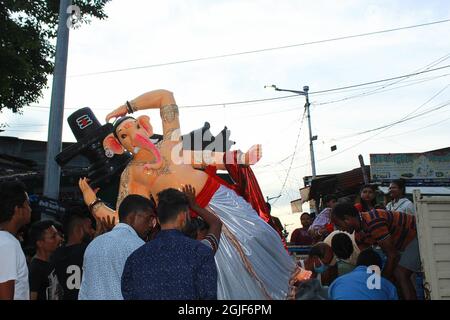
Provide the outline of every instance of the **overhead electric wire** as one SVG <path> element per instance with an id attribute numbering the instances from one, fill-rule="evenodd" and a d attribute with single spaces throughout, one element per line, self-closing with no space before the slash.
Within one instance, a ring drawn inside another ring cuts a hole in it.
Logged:
<path id="1" fill-rule="evenodd" d="M 376 136 L 389 129 L 395 125 L 405 122 L 423 115 L 443 108 L 450 105 L 450 101 L 447 101 L 447 102 L 433 109 L 429 110 L 426 111 L 420 114 L 416 115 L 412 117 L 402 119 L 392 123 L 378 128 L 377 130 L 382 130 L 373 135 L 358 142 L 336 153 L 331 155 L 324 158 L 318 159 L 317 162 L 323 161 L 336 156 L 357 146 L 369 140 L 370 140 Z M 299 168 L 305 165 L 303 165 L 294 168 Z M 309 164 L 304 164 L 307 165 Z"/>
<path id="2" fill-rule="evenodd" d="M 319 103 L 314 103 L 314 105 L 324 105 L 348 100 L 365 96 L 367 96 L 382 92 L 390 91 L 396 89 L 411 85 L 398 86 L 390 89 L 385 89 L 391 86 L 399 83 L 413 76 L 418 72 L 424 72 L 429 70 L 433 67 L 437 65 L 450 58 L 450 54 L 447 54 L 433 61 L 425 66 L 416 70 L 411 74 L 396 80 L 388 84 L 382 85 L 380 87 L 373 90 L 360 93 L 335 100 Z M 450 74 L 447 74 L 436 77 L 439 78 Z M 414 83 L 416 84 L 421 83 L 421 81 Z"/>
<path id="3" fill-rule="evenodd" d="M 292 95 L 287 95 L 279 97 L 266 98 L 246 100 L 239 101 L 225 102 L 206 104 L 191 105 L 179 106 L 179 108 L 194 108 L 215 107 L 230 106 L 242 104 L 249 104 L 267 102 L 279 100 L 292 98 L 294 99 L 303 97 L 299 95 L 296 94 Z M 421 74 L 435 71 L 443 69 L 450 67 L 450 65 L 440 67 L 431 69 L 419 72 L 412 73 L 394 77 L 367 82 L 352 85 L 341 87 L 333 88 L 314 92 L 310 92 L 310 95 L 325 93 L 366 86 L 367 85 L 379 83 L 392 80 L 397 79 L 405 78 Z M 25 108 L 49 109 L 48 106 L 33 105 Z M 314 105 L 321 105 L 346 100 L 346 98 L 343 99 L 329 102 L 319 103 L 314 103 Z M 80 109 L 75 107 L 65 107 L 64 110 L 75 110 Z M 111 110 L 111 108 L 96 107 L 95 110 Z M 436 78 L 431 78 L 432 81 Z M 450 74 L 446 74 L 445 76 Z"/>
<path id="4" fill-rule="evenodd" d="M 420 71 L 424 71 L 428 70 L 450 58 L 450 53 L 447 54 L 431 62 L 425 66 L 421 68 L 414 70 L 413 73 L 405 77 L 400 78 L 395 80 L 388 84 L 383 84 L 376 86 L 373 90 L 364 92 L 350 97 L 345 98 L 356 98 L 358 97 L 372 95 L 377 93 L 389 91 L 409 86 L 411 85 L 399 86 L 389 89 L 385 89 L 401 82 L 407 82 L 406 80 L 415 75 L 413 74 Z M 414 84 L 423 83 L 418 79 L 416 79 Z M 359 90 L 359 86 L 358 88 L 347 89 L 346 91 L 353 90 Z M 438 78 L 446 76 L 450 74 L 444 74 L 435 78 Z M 329 94 L 334 92 L 325 92 L 324 94 Z M 367 87 L 363 89 L 372 89 Z"/>
<path id="5" fill-rule="evenodd" d="M 303 125 L 305 118 L 306 113 L 306 109 L 305 107 L 303 114 L 302 119 L 300 123 L 298 134 L 296 139 L 296 143 L 295 143 L 293 155 L 291 159 L 289 167 L 286 173 L 286 176 L 283 183 L 279 194 L 282 195 L 288 179 L 292 166 L 295 155 L 297 151 L 298 143 L 300 139 L 301 132 L 303 127 Z M 273 204 L 275 204 L 279 198 L 276 198 Z"/>
<path id="6" fill-rule="evenodd" d="M 354 91 L 358 91 L 370 89 L 384 88 L 385 85 L 382 83 L 379 84 L 352 88 L 348 89 L 344 89 L 339 91 L 324 92 L 324 93 L 315 94 L 315 97 L 325 95 L 333 95 L 337 94 L 350 92 Z M 420 83 L 434 80 L 440 78 L 445 77 L 450 75 L 450 73 L 447 73 L 439 75 L 436 76 L 424 77 L 408 80 L 402 81 L 408 85 L 404 85 L 395 87 L 396 88 L 400 88 L 408 86 L 411 86 Z M 391 89 L 387 89 L 382 91 L 383 92 L 393 90 Z"/>
<path id="7" fill-rule="evenodd" d="M 428 109 L 421 113 L 407 118 L 404 117 L 394 122 L 377 128 L 377 131 L 382 130 L 373 135 L 358 142 L 336 153 L 326 157 L 316 160 L 316 162 L 320 162 L 336 156 L 357 146 L 371 139 L 385 131 L 396 125 L 419 117 L 424 115 L 441 109 L 445 107 L 450 105 L 450 100 L 429 109 Z M 290 168 L 290 170 L 294 170 L 300 168 L 308 166 L 311 162 L 294 167 Z M 375 130 L 371 130 L 372 133 Z M 283 169 L 278 171 L 284 171 Z M 258 173 L 264 173 L 264 171 Z"/>
<path id="8" fill-rule="evenodd" d="M 444 119 L 419 128 L 416 128 L 412 130 L 406 131 L 401 133 L 379 138 L 380 139 L 390 138 L 403 135 L 410 133 L 419 131 L 430 127 L 438 125 L 442 123 L 450 120 L 450 117 Z"/>
<path id="9" fill-rule="evenodd" d="M 104 74 L 121 72 L 142 69 L 166 66 L 180 64 L 210 60 L 230 57 L 264 52 L 290 48 L 304 46 L 337 41 L 380 34 L 428 26 L 438 24 L 450 22 L 450 19 L 442 20 L 419 24 L 376 31 L 330 38 L 319 40 L 281 46 L 239 52 L 211 56 L 189 59 L 175 61 L 155 64 L 109 70 L 73 75 L 69 77 L 81 77 Z"/>
<path id="10" fill-rule="evenodd" d="M 444 66 L 435 68 L 418 72 L 416 72 L 404 75 L 389 78 L 372 81 L 358 84 L 341 87 L 329 89 L 313 92 L 310 93 L 310 95 L 341 90 L 369 85 L 383 82 L 390 81 L 403 78 L 409 78 L 409 77 L 435 71 L 448 68 L 450 67 L 450 65 L 446 65 Z M 316 105 L 321 105 L 338 102 L 346 100 L 352 97 L 354 96 L 351 96 L 351 97 L 347 97 L 342 99 L 324 102 L 320 103 L 316 103 Z M 358 96 L 360 95 L 359 93 Z"/>
<path id="11" fill-rule="evenodd" d="M 266 102 L 291 98 L 302 98 L 302 96 L 296 95 L 289 95 L 285 96 L 269 98 L 249 100 L 229 102 L 208 104 L 196 105 L 179 106 L 180 109 L 185 108 L 198 108 L 219 106 L 223 107 L 223 105 L 231 105 L 246 104 L 250 105 L 254 103 Z M 409 86 L 420 83 L 433 80 L 450 75 L 450 73 L 445 74 L 434 77 L 431 77 L 423 79 L 416 79 L 417 83 L 413 83 L 389 89 L 385 91 Z M 32 105 L 23 108 L 39 109 L 43 109 L 43 111 L 49 110 L 50 106 Z M 335 101 L 323 103 L 311 103 L 312 107 L 314 104 L 314 106 L 342 101 L 348 99 L 341 99 Z M 72 107 L 65 107 L 65 110 L 77 110 L 80 108 Z M 95 108 L 95 110 L 111 110 L 111 108 Z M 337 88 L 333 89 L 327 89 L 326 91 L 328 92 L 337 90 L 342 88 Z M 352 85 L 352 87 L 362 87 L 366 83 L 358 85 Z M 393 78 L 382 80 L 377 80 L 377 82 L 388 81 Z M 407 77 L 411 75 L 407 75 L 401 76 L 395 78 Z M 426 71 L 428 72 L 436 71 L 435 69 L 431 70 Z M 279 111 L 274 111 L 275 114 Z M 449 68 L 450 66 L 444 66 Z M 285 111 L 291 111 L 290 109 Z M 317 91 L 320 92 L 325 92 L 323 91 Z"/>
<path id="12" fill-rule="evenodd" d="M 430 102 L 447 89 L 450 85 L 450 84 L 448 84 L 443 88 L 441 89 L 435 94 L 431 97 L 425 102 L 402 118 L 393 123 L 396 124 L 411 120 L 417 117 L 421 116 L 431 111 L 428 110 L 420 114 L 413 117 L 407 118 L 416 112 Z M 392 124 L 388 124 L 382 126 L 362 131 L 351 134 L 345 136 L 339 137 L 336 139 L 332 139 L 333 142 L 342 140 L 361 135 L 382 129 L 391 125 Z M 430 110 L 434 112 L 434 109 Z M 439 107 L 437 110 L 440 109 Z"/>
<path id="13" fill-rule="evenodd" d="M 433 61 L 425 66 L 415 70 L 410 74 L 406 76 L 399 79 L 393 79 L 396 80 L 388 84 L 384 84 L 377 88 L 371 91 L 365 92 L 360 94 L 361 96 L 364 95 L 370 95 L 379 91 L 385 89 L 386 88 L 404 81 L 409 78 L 415 76 L 417 72 L 425 71 L 429 70 L 435 66 L 450 58 L 450 54 L 447 54 Z"/>

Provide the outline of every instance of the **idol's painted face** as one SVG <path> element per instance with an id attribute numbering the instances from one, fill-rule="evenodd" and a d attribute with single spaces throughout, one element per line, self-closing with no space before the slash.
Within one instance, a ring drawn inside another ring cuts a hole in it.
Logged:
<path id="1" fill-rule="evenodd" d="M 116 135 L 120 144 L 127 150 L 132 153 L 136 154 L 143 149 L 148 151 L 152 153 L 156 158 L 157 162 L 160 160 L 160 156 L 159 152 L 155 146 L 150 140 L 150 136 L 152 133 L 151 127 L 149 123 L 145 126 L 143 125 L 141 120 L 132 119 L 128 119 L 121 123 L 116 130 Z"/>

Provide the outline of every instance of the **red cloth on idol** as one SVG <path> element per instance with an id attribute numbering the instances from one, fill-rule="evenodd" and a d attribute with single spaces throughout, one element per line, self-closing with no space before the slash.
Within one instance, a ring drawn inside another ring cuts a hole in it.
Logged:
<path id="1" fill-rule="evenodd" d="M 205 169 L 205 171 L 208 175 L 208 179 L 200 193 L 196 197 L 197 203 L 202 207 L 206 207 L 214 194 L 221 185 L 223 185 L 234 191 L 245 199 L 249 203 L 262 219 L 276 230 L 280 237 L 286 250 L 287 250 L 287 245 L 286 241 L 282 235 L 282 231 L 274 223 L 266 205 L 266 202 L 260 188 L 256 178 L 250 166 L 243 166 L 238 164 L 237 157 L 237 151 L 230 151 L 224 154 L 224 160 L 225 166 L 229 174 L 235 183 L 231 184 L 220 178 L 216 173 L 217 169 L 216 166 L 209 165 Z M 190 215 L 194 218 L 198 216 L 196 212 L 190 209 Z M 225 158 L 226 160 L 227 155 L 233 159 L 231 164 L 226 163 Z"/>
<path id="2" fill-rule="evenodd" d="M 196 201 L 199 206 L 203 208 L 205 208 L 220 186 L 220 182 L 215 179 L 213 175 L 208 174 L 208 178 L 204 186 L 200 192 L 196 195 Z M 196 212 L 190 209 L 190 216 L 195 219 L 198 215 Z"/>

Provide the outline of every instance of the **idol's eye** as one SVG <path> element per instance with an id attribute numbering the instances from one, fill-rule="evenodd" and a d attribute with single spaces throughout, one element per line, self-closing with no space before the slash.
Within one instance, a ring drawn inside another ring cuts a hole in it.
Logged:
<path id="1" fill-rule="evenodd" d="M 123 139 L 124 139 L 128 136 L 126 134 L 122 134 L 121 137 Z"/>
<path id="2" fill-rule="evenodd" d="M 140 126 L 137 122 L 137 129 L 140 129 Z"/>

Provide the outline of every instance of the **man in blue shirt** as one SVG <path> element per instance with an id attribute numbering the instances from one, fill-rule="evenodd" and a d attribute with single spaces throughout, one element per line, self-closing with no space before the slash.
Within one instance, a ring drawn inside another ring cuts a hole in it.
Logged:
<path id="1" fill-rule="evenodd" d="M 396 287 L 388 280 L 381 276 L 381 271 L 382 262 L 380 257 L 373 249 L 369 248 L 360 253 L 357 260 L 357 266 L 353 271 L 338 278 L 332 283 L 329 289 L 329 298 L 333 300 L 398 300 L 398 297 Z"/>
<path id="2" fill-rule="evenodd" d="M 185 236 L 182 232 L 190 218 L 189 211 L 189 206 L 201 216 L 214 215 L 199 207 L 191 199 L 196 197 L 191 195 L 189 199 L 186 194 L 174 189 L 166 189 L 158 194 L 158 202 L 157 213 L 159 222 L 161 226 L 161 230 L 154 239 L 138 249 L 127 259 L 122 277 L 122 292 L 124 299 L 138 300 L 208 300 L 217 299 L 217 272 L 212 247 L 201 242 Z M 217 217 L 216 230 L 216 239 L 220 235 L 221 225 L 220 221 Z"/>
<path id="3" fill-rule="evenodd" d="M 130 254 L 145 243 L 144 241 L 151 230 L 156 224 L 156 216 L 153 204 L 150 200 L 139 195 L 128 195 L 120 204 L 118 212 L 120 222 L 111 231 L 96 238 L 89 244 L 84 255 L 82 280 L 78 298 L 80 300 L 123 300 L 121 289 L 121 277 L 126 260 Z"/>

